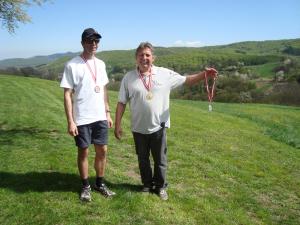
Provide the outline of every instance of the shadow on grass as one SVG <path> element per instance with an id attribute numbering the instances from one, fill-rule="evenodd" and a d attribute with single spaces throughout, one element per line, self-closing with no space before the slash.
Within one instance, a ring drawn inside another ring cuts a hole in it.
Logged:
<path id="1" fill-rule="evenodd" d="M 106 180 L 105 182 L 109 188 L 111 188 L 113 190 L 118 192 L 118 190 L 121 191 L 136 192 L 140 192 L 142 186 L 140 185 L 125 183 L 112 183 Z"/>
<path id="2" fill-rule="evenodd" d="M 9 189 L 16 192 L 23 193 L 32 191 L 37 192 L 47 192 L 51 191 L 66 192 L 78 192 L 80 187 L 80 183 L 79 176 L 74 174 L 69 174 L 57 172 L 32 172 L 21 174 L 16 173 L 4 172 L 0 171 L 0 188 L 4 188 Z"/>
<path id="3" fill-rule="evenodd" d="M 8 129 L 4 129 L 5 125 L 4 123 L 0 123 L 0 145 L 13 145 L 16 139 L 19 138 L 26 139 L 24 138 L 29 138 L 34 139 L 32 138 L 38 139 L 51 138 L 55 138 L 59 137 L 60 134 L 58 130 L 54 129 L 42 129 L 34 127 L 27 127 Z"/>
<path id="4" fill-rule="evenodd" d="M 8 189 L 18 193 L 32 192 L 73 192 L 78 193 L 81 187 L 79 175 L 75 174 L 70 174 L 58 172 L 29 172 L 24 174 L 7 172 L 0 171 L 0 188 Z M 140 191 L 141 187 L 140 185 L 131 184 L 127 183 L 112 183 L 106 180 L 107 186 L 117 192 L 122 191 L 136 192 Z M 90 178 L 91 185 L 94 183 L 95 177 Z"/>

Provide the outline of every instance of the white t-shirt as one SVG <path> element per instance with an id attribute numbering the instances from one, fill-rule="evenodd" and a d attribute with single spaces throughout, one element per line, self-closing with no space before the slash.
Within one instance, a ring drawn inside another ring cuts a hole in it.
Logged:
<path id="1" fill-rule="evenodd" d="M 153 66 L 152 69 L 152 85 L 151 92 L 153 93 L 153 97 L 150 101 L 146 97 L 148 92 L 139 76 L 138 71 L 134 70 L 127 73 L 122 80 L 119 95 L 118 101 L 125 104 L 129 101 L 131 114 L 131 127 L 132 131 L 144 134 L 151 134 L 161 129 L 161 123 L 165 123 L 165 127 L 170 127 L 169 100 L 170 91 L 175 88 L 185 83 L 186 77 L 166 68 Z"/>
<path id="2" fill-rule="evenodd" d="M 87 60 L 87 65 L 83 59 L 79 56 L 77 56 L 66 63 L 62 79 L 59 87 L 73 89 L 74 92 L 73 97 L 73 115 L 75 122 L 77 126 L 81 125 L 88 124 L 98 121 L 107 120 L 105 109 L 104 96 L 104 86 L 109 82 L 107 76 L 105 63 L 101 60 L 96 58 Z M 97 73 L 96 84 L 94 80 L 91 72 L 88 65 L 95 75 L 94 59 Z M 95 92 L 95 87 L 96 85 L 100 87 L 100 93 Z"/>

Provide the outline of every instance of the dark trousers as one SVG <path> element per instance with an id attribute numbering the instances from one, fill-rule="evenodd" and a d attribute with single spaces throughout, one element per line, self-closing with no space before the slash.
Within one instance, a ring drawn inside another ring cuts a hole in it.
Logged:
<path id="1" fill-rule="evenodd" d="M 163 128 L 158 131 L 154 133 L 150 134 L 144 134 L 133 132 L 134 139 L 136 151 L 138 158 L 140 173 L 142 182 L 144 186 L 151 187 L 154 185 L 156 189 L 166 188 L 167 184 L 166 178 L 167 164 L 167 153 L 166 134 L 166 130 L 167 129 Z M 154 164 L 154 174 L 152 171 L 150 160 L 150 151 L 153 158 Z"/>

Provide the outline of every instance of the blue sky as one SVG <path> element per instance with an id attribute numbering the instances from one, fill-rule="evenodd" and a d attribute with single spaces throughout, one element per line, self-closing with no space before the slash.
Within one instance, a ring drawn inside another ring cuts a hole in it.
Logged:
<path id="1" fill-rule="evenodd" d="M 99 51 L 121 49 L 135 49 L 141 41 L 148 41 L 157 46 L 195 46 L 195 47 L 227 44 L 244 41 L 254 41 L 288 39 L 300 38 L 300 0 L 294 0 L 198 0 L 154 0 L 148 1 L 126 0 L 52 0 L 52 2 L 27 8 L 27 13 L 32 17 L 32 23 L 25 24 L 21 23 L 14 34 L 9 34 L 4 28 L 0 26 L 0 59 L 13 58 L 25 58 L 40 55 L 46 55 L 70 51 L 77 52 L 82 50 L 80 40 L 82 31 L 88 27 L 94 27 L 103 37 L 100 42 Z"/>

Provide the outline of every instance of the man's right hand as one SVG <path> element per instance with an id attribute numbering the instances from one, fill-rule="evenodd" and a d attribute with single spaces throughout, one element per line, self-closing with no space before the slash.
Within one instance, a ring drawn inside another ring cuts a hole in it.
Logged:
<path id="1" fill-rule="evenodd" d="M 122 135 L 122 129 L 120 126 L 119 128 L 115 127 L 114 134 L 117 139 L 120 140 Z"/>
<path id="2" fill-rule="evenodd" d="M 72 122 L 68 124 L 68 133 L 72 136 L 77 136 L 78 134 L 78 130 L 76 124 L 73 122 Z"/>

